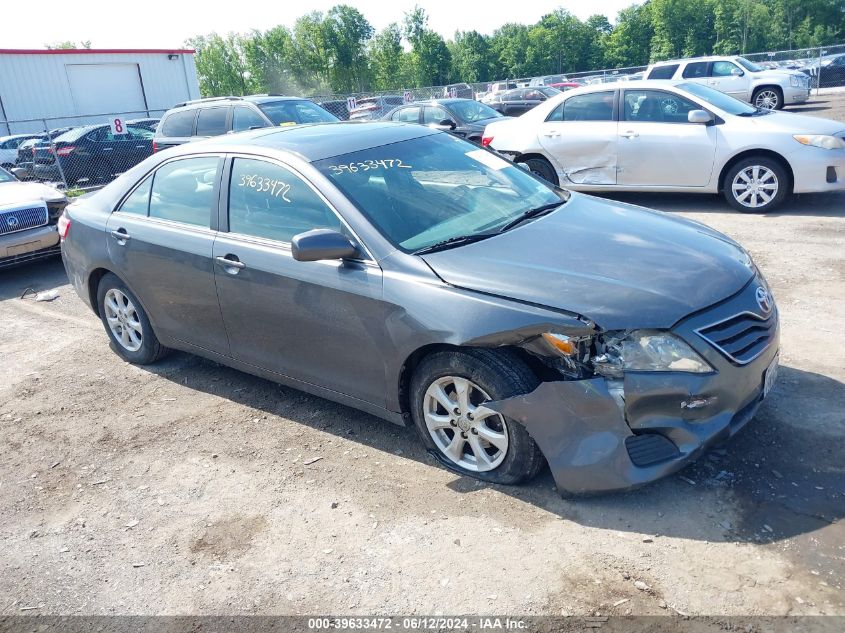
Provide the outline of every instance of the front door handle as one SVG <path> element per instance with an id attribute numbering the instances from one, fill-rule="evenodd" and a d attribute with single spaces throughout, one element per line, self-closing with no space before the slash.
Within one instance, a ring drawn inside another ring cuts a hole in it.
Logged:
<path id="1" fill-rule="evenodd" d="M 560 136 L 560 132 L 553 131 L 551 132 L 544 133 L 544 136 L 547 137 L 551 138 L 555 138 Z"/>
<path id="2" fill-rule="evenodd" d="M 240 270 L 246 268 L 245 264 L 237 259 L 234 255 L 228 255 L 224 257 L 222 256 L 215 257 L 215 261 L 222 266 L 231 274 L 236 274 Z"/>
<path id="3" fill-rule="evenodd" d="M 626 132 L 621 134 L 620 136 L 624 137 L 629 139 L 638 137 L 640 135 L 639 134 L 633 131 L 628 131 Z"/>
<path id="4" fill-rule="evenodd" d="M 130 238 L 130 235 L 123 229 L 119 229 L 111 232 L 111 236 L 116 239 L 119 245 L 125 245 Z"/>

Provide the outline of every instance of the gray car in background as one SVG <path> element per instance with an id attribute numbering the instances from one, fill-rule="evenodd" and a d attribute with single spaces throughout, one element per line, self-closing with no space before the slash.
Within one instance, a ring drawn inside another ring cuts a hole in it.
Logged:
<path id="1" fill-rule="evenodd" d="M 747 424 L 775 380 L 778 356 L 779 316 L 766 282 L 746 251 L 728 237 L 697 223 L 556 188 L 493 153 L 447 133 L 416 125 L 377 122 L 306 125 L 220 137 L 154 155 L 97 193 L 68 207 L 60 223 L 64 263 L 75 289 L 101 319 L 114 350 L 129 363 L 151 364 L 173 347 L 352 406 L 399 424 L 414 424 L 426 448 L 447 468 L 491 482 L 511 485 L 532 478 L 547 461 L 560 491 L 578 493 L 626 489 L 671 473 Z"/>

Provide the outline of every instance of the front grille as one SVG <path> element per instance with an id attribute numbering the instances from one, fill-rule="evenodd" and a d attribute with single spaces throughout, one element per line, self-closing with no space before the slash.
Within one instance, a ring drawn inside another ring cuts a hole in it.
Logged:
<path id="1" fill-rule="evenodd" d="M 46 225 L 48 222 L 48 211 L 45 205 L 12 209 L 8 209 L 0 211 L 0 235 L 4 235 L 13 233 Z"/>
<path id="2" fill-rule="evenodd" d="M 750 312 L 743 312 L 720 322 L 698 329 L 697 333 L 730 360 L 739 364 L 747 364 L 759 356 L 768 346 L 775 335 L 777 328 L 777 317 L 774 311 L 766 320 Z"/>
<path id="3" fill-rule="evenodd" d="M 680 451 L 674 443 L 665 436 L 654 433 L 647 433 L 638 435 L 628 436 L 625 441 L 626 448 L 632 462 L 638 467 L 642 467 L 672 459 L 680 455 Z"/>

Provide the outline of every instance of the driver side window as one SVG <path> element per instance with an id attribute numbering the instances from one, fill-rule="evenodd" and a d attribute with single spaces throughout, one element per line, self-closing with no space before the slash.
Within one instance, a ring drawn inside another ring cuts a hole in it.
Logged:
<path id="1" fill-rule="evenodd" d="M 342 227 L 339 219 L 331 209 L 306 182 L 286 168 L 262 160 L 234 158 L 229 186 L 229 232 L 289 243 L 294 235 L 317 228 L 328 228 L 340 231 Z"/>
<path id="2" fill-rule="evenodd" d="M 739 68 L 731 62 L 725 61 L 717 61 L 712 64 L 711 76 L 718 77 L 724 77 L 731 76 L 733 71 Z"/>

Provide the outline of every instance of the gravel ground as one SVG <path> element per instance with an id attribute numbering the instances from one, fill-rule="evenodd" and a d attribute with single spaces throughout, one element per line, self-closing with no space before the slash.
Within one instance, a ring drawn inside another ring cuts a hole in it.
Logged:
<path id="1" fill-rule="evenodd" d="M 329 613 L 696 614 L 770 615 L 845 614 L 842 586 L 845 570 L 844 498 L 845 376 L 845 194 L 794 197 L 781 211 L 765 216 L 734 214 L 719 198 L 676 195 L 626 195 L 619 198 L 699 220 L 729 234 L 748 247 L 773 287 L 782 315 L 782 369 L 777 386 L 752 423 L 733 440 L 677 475 L 629 494 L 572 500 L 558 498 L 549 472 L 522 488 L 491 486 L 444 471 L 423 452 L 411 430 L 392 426 L 362 413 L 180 353 L 148 369 L 127 365 L 109 350 L 102 327 L 71 290 L 58 260 L 0 273 L 0 446 L 0 597 L 0 614 L 302 614 Z M 796 110 L 845 120 L 845 96 L 825 95 Z M 60 298 L 48 303 L 18 298 L 26 288 L 59 290 Z"/>

